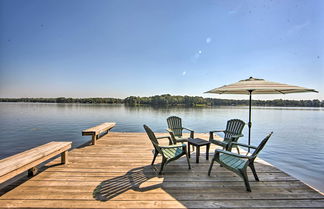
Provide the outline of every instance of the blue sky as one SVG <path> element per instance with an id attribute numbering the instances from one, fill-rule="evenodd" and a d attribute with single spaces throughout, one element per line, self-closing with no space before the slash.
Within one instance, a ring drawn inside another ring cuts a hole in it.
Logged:
<path id="1" fill-rule="evenodd" d="M 176 0 L 137 0 L 95 1 L 31 0 L 0 0 L 0 97 L 106 97 L 149 96 L 167 93 L 174 95 L 190 95 L 219 98 L 246 98 L 246 96 L 220 95 L 202 94 L 206 91 L 227 84 L 233 83 L 251 76 L 277 82 L 292 84 L 317 89 L 320 93 L 265 96 L 254 96 L 260 99 L 274 98 L 293 99 L 324 99 L 324 1 L 318 0 L 227 1 L 209 0 L 202 1 Z"/>

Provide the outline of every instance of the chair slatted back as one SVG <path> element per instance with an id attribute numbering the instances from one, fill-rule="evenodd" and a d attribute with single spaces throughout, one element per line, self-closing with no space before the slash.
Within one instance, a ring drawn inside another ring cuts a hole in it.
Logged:
<path id="1" fill-rule="evenodd" d="M 171 116 L 167 118 L 167 120 L 168 128 L 172 130 L 173 131 L 175 136 L 177 137 L 181 137 L 182 135 L 182 129 L 183 131 L 182 125 L 182 121 L 180 117 L 175 116 Z"/>
<path id="2" fill-rule="evenodd" d="M 144 128 L 147 134 L 155 149 L 160 153 L 161 153 L 161 150 L 159 146 L 159 143 L 154 133 L 147 125 L 143 125 Z"/>
<path id="3" fill-rule="evenodd" d="M 255 158 L 258 154 L 264 147 L 268 140 L 271 136 L 273 133 L 272 131 L 269 135 L 264 138 L 252 154 L 253 157 Z"/>
<path id="4" fill-rule="evenodd" d="M 237 135 L 243 134 L 242 133 L 242 131 L 245 125 L 245 122 L 241 120 L 237 119 L 232 119 L 228 121 L 227 124 L 225 132 L 224 140 L 225 142 L 230 141 L 232 136 Z"/>

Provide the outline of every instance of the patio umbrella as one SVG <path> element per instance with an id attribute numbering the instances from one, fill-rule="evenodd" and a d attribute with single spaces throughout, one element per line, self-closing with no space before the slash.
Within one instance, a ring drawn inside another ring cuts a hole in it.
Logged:
<path id="1" fill-rule="evenodd" d="M 268 81 L 251 77 L 249 79 L 243 80 L 240 81 L 232 84 L 226 85 L 208 91 L 204 93 L 230 94 L 245 94 L 249 95 L 249 119 L 248 126 L 249 128 L 248 143 L 250 146 L 251 128 L 252 125 L 251 120 L 251 106 L 252 94 L 286 94 L 291 93 L 312 92 L 319 92 L 315 90 L 302 87 L 285 84 Z"/>

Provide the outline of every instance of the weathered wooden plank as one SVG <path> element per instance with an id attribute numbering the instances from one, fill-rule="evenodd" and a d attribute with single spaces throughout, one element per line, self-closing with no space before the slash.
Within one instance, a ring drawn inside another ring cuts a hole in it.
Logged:
<path id="1" fill-rule="evenodd" d="M 124 192 L 126 193 L 140 193 L 141 195 L 166 193 L 171 194 L 214 194 L 216 199 L 218 196 L 218 194 L 238 194 L 237 196 L 250 194 L 254 197 L 254 195 L 268 195 L 293 194 L 297 194 L 302 199 L 306 193 L 315 197 L 322 197 L 324 196 L 313 190 L 305 190 L 305 185 L 299 185 L 297 186 L 292 186 L 288 188 L 280 187 L 270 187 L 264 191 L 264 187 L 258 187 L 254 189 L 253 193 L 244 193 L 236 187 L 228 187 L 206 188 L 187 189 L 183 188 L 170 188 L 166 191 L 165 189 L 161 188 L 155 188 L 151 190 L 143 191 L 138 191 L 131 189 Z M 41 194 L 50 195 L 54 193 L 59 193 L 63 191 L 68 193 L 93 194 L 94 188 L 93 186 L 80 186 L 76 185 L 72 186 L 50 186 L 52 187 L 45 186 L 41 186 L 33 185 L 35 186 L 30 186 L 20 185 L 21 190 L 13 190 L 7 193 L 2 197 L 5 198 L 11 196 L 13 196 L 18 193 L 26 193 Z"/>
<path id="2" fill-rule="evenodd" d="M 47 178 L 53 178 L 76 177 L 115 177 L 125 175 L 130 175 L 130 174 L 119 172 L 108 172 L 110 171 L 102 172 L 81 172 L 55 171 L 51 171 L 47 170 L 32 179 L 33 180 L 41 179 L 42 178 L 46 179 Z M 199 179 L 204 178 L 212 180 L 212 179 L 221 178 L 221 179 L 226 178 L 231 178 L 238 175 L 231 172 L 225 170 L 224 172 L 220 171 L 215 173 L 215 175 L 211 177 L 206 174 L 208 173 L 204 172 L 199 173 L 197 172 L 170 172 L 166 175 L 163 176 L 164 179 L 177 178 L 188 178 L 192 179 L 199 178 Z M 260 179 L 269 178 L 282 178 L 295 179 L 287 174 L 280 172 L 259 172 L 258 175 Z M 153 171 L 146 171 L 144 172 L 148 175 L 152 175 L 156 174 L 156 171 L 151 170 Z"/>
<path id="3" fill-rule="evenodd" d="M 106 178 L 106 180 L 123 176 L 131 177 L 132 175 L 127 173 L 121 172 L 84 172 L 80 171 L 66 172 L 59 171 L 57 172 L 44 172 L 38 175 L 30 180 L 42 180 L 46 179 L 53 180 L 61 180 L 65 178 L 82 178 L 89 179 L 96 178 L 100 179 L 102 178 Z M 192 173 L 180 172 L 168 172 L 168 176 L 164 176 L 163 179 L 166 181 L 185 181 L 189 180 L 202 181 L 226 181 L 230 180 L 232 181 L 236 180 L 240 181 L 240 178 L 236 175 L 232 173 L 225 172 L 221 172 L 211 177 L 206 175 L 206 172 L 202 172 L 200 173 L 196 172 Z M 292 177 L 282 173 L 276 173 L 260 172 L 259 177 L 261 181 L 281 181 L 285 180 L 290 181 L 296 181 L 296 179 Z M 156 176 L 157 171 L 150 172 L 145 172 L 145 175 L 150 176 Z M 251 181 L 254 181 L 253 176 L 250 172 L 248 175 Z"/>
<path id="4" fill-rule="evenodd" d="M 205 201 L 207 200 L 197 201 L 180 201 L 176 200 L 160 201 L 139 201 L 135 200 L 131 201 L 112 201 L 107 202 L 103 201 L 87 200 L 43 200 L 45 201 L 37 200 L 0 200 L 0 204 L 4 207 L 22 207 L 45 208 L 270 208 L 267 206 L 272 205 L 272 208 L 322 208 L 324 201 L 320 200 L 268 200 L 270 201 L 258 200 L 249 201 L 243 200 L 213 200 Z"/>
<path id="5" fill-rule="evenodd" d="M 67 171 L 94 172 L 103 172 L 107 171 L 112 170 L 115 172 L 128 172 L 134 168 L 138 168 L 142 167 L 140 165 L 136 163 L 132 163 L 129 165 L 122 165 L 114 164 L 116 165 L 107 164 L 101 163 L 103 164 L 88 164 L 90 165 L 76 163 L 77 167 L 79 168 L 72 167 L 74 166 L 71 162 L 70 164 L 65 167 L 67 168 L 58 167 L 52 170 L 58 171 L 62 171 L 63 170 Z M 201 167 L 194 165 L 192 165 L 192 169 L 190 170 L 189 171 L 188 166 L 184 165 L 176 165 L 171 163 L 166 166 L 165 171 L 165 175 L 168 175 L 169 173 L 186 172 L 190 173 L 194 172 L 205 173 L 207 172 L 208 167 Z M 264 171 L 265 172 L 274 172 L 277 170 L 263 168 L 258 170 L 260 172 Z M 214 168 L 211 176 L 217 175 L 213 172 L 221 171 L 223 171 L 224 170 L 220 168 Z M 157 169 L 161 166 L 160 165 L 156 165 L 152 168 Z"/>
<path id="6" fill-rule="evenodd" d="M 113 198 L 111 200 L 125 200 L 132 201 L 130 200 L 145 201 L 167 201 L 176 199 L 181 201 L 218 200 L 244 200 L 248 201 L 255 200 L 305 200 L 309 199 L 316 200 L 324 200 L 324 197 L 320 195 L 315 195 L 312 193 L 303 194 L 297 193 L 277 193 L 257 194 L 230 192 L 232 193 L 222 193 L 218 192 L 208 193 L 169 193 L 165 191 L 159 193 L 155 192 L 144 192 L 145 194 L 144 196 L 143 192 L 137 192 L 133 190 L 129 190 L 120 195 Z M 27 192 L 29 193 L 21 192 L 16 192 L 10 195 L 6 195 L 3 199 L 12 200 L 17 200 L 21 199 L 28 200 L 46 200 L 50 199 L 73 200 L 93 200 L 94 198 L 92 192 L 72 192 L 60 191 L 62 192 L 43 193 L 39 193 Z"/>
<path id="7" fill-rule="evenodd" d="M 227 181 L 192 181 L 184 183 L 183 181 L 164 181 L 163 179 L 159 179 L 154 181 L 148 181 L 143 178 L 144 182 L 154 185 L 158 184 L 163 183 L 162 188 L 189 188 L 193 189 L 198 188 L 210 188 L 225 187 L 223 186 L 230 187 L 235 187 L 237 186 L 244 191 L 242 187 L 244 183 L 235 177 L 235 180 Z M 102 183 L 100 180 L 94 181 L 71 181 L 49 180 L 30 180 L 26 182 L 25 181 L 24 186 L 75 186 L 76 184 L 80 186 L 93 186 L 95 187 Z M 251 181 L 251 186 L 256 187 L 277 187 L 288 188 L 291 186 L 300 186 L 304 185 L 301 181 L 296 180 L 294 181 L 268 181 L 270 182 L 263 181 L 257 182 Z M 112 184 L 121 184 L 131 186 L 133 185 L 133 181 L 129 182 L 129 179 L 126 175 L 125 177 L 121 177 L 120 181 L 115 180 L 113 181 L 104 182 L 108 187 Z M 308 187 L 305 184 L 305 189 Z"/>

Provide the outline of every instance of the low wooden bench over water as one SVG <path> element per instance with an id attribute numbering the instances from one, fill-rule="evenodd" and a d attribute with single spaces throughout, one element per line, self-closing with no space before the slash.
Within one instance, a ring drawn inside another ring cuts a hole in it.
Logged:
<path id="1" fill-rule="evenodd" d="M 4 159 L 0 160 L 0 184 L 15 176 L 23 172 L 33 168 L 43 162 L 61 153 L 61 162 L 66 165 L 67 161 L 67 151 L 71 148 L 72 142 L 50 142 L 48 143 L 23 152 Z"/>
<path id="2" fill-rule="evenodd" d="M 86 136 L 88 135 L 92 136 L 92 145 L 95 145 L 96 143 L 97 138 L 98 140 L 99 135 L 110 130 L 114 127 L 115 127 L 116 123 L 114 122 L 106 122 L 101 124 L 87 129 L 82 131 L 82 136 Z"/>
<path id="3" fill-rule="evenodd" d="M 127 133 L 113 132 L 100 138 L 95 146 L 86 146 L 74 149 L 69 154 L 69 164 L 49 167 L 60 162 L 60 158 L 48 163 L 48 168 L 25 182 L 18 182 L 11 186 L 12 190 L 0 196 L 0 207 L 31 208 L 138 208 L 278 208 L 324 208 L 324 199 L 323 195 L 301 182 L 260 159 L 256 161 L 255 165 L 261 182 L 255 182 L 252 173 L 248 171 L 252 192 L 246 192 L 242 179 L 231 172 L 222 167 L 215 165 L 211 176 L 207 175 L 210 162 L 202 154 L 199 164 L 195 163 L 195 158 L 191 158 L 192 169 L 188 170 L 185 157 L 166 165 L 163 176 L 157 176 L 157 170 L 161 157 L 156 158 L 156 167 L 150 166 L 152 158 L 152 145 L 145 133 Z M 196 137 L 208 139 L 208 134 L 195 134 Z M 210 147 L 210 155 L 215 150 L 215 144 Z"/>

